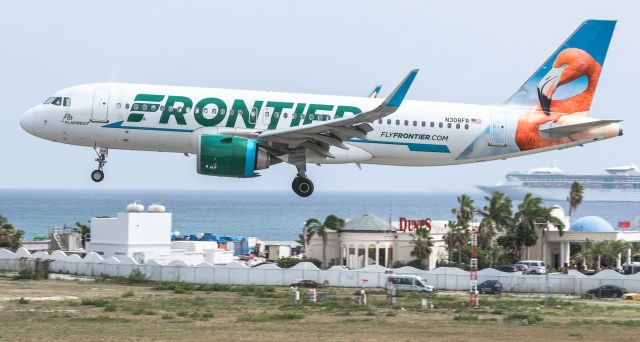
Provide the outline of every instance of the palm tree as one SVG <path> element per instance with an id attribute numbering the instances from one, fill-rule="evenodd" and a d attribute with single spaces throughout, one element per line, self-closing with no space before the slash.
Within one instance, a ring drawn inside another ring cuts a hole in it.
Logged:
<path id="1" fill-rule="evenodd" d="M 76 222 L 76 227 L 73 229 L 77 232 L 81 234 L 81 239 L 82 247 L 85 248 L 85 244 L 86 242 L 90 237 L 90 228 L 88 225 L 80 223 L 81 222 Z"/>
<path id="2" fill-rule="evenodd" d="M 424 260 L 428 260 L 432 251 L 433 244 L 433 239 L 430 235 L 428 230 L 424 229 L 419 229 L 413 237 L 412 242 L 414 247 L 410 254 L 412 256 L 421 261 L 422 264 Z"/>
<path id="3" fill-rule="evenodd" d="M 22 245 L 22 239 L 24 235 L 24 230 L 16 230 L 8 221 L 4 216 L 0 215 L 0 248 L 7 247 L 15 250 Z"/>
<path id="4" fill-rule="evenodd" d="M 579 182 L 575 181 L 571 184 L 571 186 L 569 196 L 567 199 L 570 205 L 569 216 L 571 216 L 573 211 L 577 210 L 577 207 L 581 204 L 583 200 L 583 196 L 584 188 Z"/>
<path id="5" fill-rule="evenodd" d="M 560 219 L 551 214 L 553 208 L 547 208 L 542 205 L 542 199 L 538 197 L 534 197 L 531 193 L 527 193 L 524 198 L 522 203 L 519 204 L 518 209 L 514 216 L 515 221 L 524 231 L 533 232 L 537 232 L 538 229 L 541 229 L 541 235 L 542 239 L 541 248 L 544 251 L 545 228 L 550 224 L 556 227 L 561 235 L 563 234 L 564 224 Z M 525 242 L 524 245 L 527 248 L 534 245 L 537 241 L 537 237 Z"/>
<path id="6" fill-rule="evenodd" d="M 474 201 L 468 195 L 464 194 L 457 197 L 458 207 L 451 209 L 452 214 L 456 216 L 458 226 L 468 227 L 468 223 L 474 219 L 476 210 L 474 206 Z"/>
<path id="7" fill-rule="evenodd" d="M 484 198 L 487 203 L 482 210 L 478 210 L 477 212 L 482 218 L 480 225 L 479 238 L 478 245 L 479 243 L 480 248 L 489 248 L 497 232 L 501 232 L 503 231 L 512 224 L 512 200 L 504 194 L 500 192 L 493 192 L 491 197 L 485 196 Z"/>
<path id="8" fill-rule="evenodd" d="M 334 215 L 329 215 L 322 224 L 319 220 L 313 218 L 306 221 L 304 229 L 306 233 L 306 243 L 305 245 L 309 243 L 312 237 L 315 235 L 319 236 L 322 240 L 323 244 L 322 253 L 322 263 L 323 267 L 327 267 L 326 258 L 326 250 L 328 235 L 328 229 L 334 230 L 336 231 L 344 227 L 345 223 L 344 220 Z"/>
<path id="9" fill-rule="evenodd" d="M 449 220 L 448 226 L 449 230 L 443 237 L 443 241 L 445 242 L 449 256 L 449 260 L 451 263 L 451 254 L 453 250 L 458 250 L 458 267 L 461 263 L 461 254 L 462 248 L 466 246 L 468 242 L 468 230 L 466 227 L 462 227 L 458 226 L 455 222 Z"/>

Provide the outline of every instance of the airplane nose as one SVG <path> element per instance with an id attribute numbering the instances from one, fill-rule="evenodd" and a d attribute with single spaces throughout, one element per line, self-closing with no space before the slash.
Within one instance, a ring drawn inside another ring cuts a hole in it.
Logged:
<path id="1" fill-rule="evenodd" d="M 32 108 L 23 113 L 20 118 L 20 124 L 21 128 L 30 134 L 34 134 L 35 116 L 35 112 L 34 108 Z"/>

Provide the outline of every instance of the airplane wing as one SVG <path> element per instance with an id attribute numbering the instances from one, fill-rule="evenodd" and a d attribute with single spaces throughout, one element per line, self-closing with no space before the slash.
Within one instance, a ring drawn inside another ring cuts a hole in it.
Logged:
<path id="1" fill-rule="evenodd" d="M 374 88 L 374 89 L 369 95 L 368 97 L 371 98 L 377 98 L 382 87 L 382 84 L 378 85 Z"/>
<path id="2" fill-rule="evenodd" d="M 292 150 L 303 148 L 313 151 L 325 157 L 335 158 L 328 150 L 330 146 L 334 146 L 345 149 L 349 149 L 343 142 L 352 138 L 366 139 L 367 133 L 373 130 L 370 123 L 395 112 L 401 104 L 419 70 L 414 68 L 386 99 L 375 109 L 353 116 L 327 121 L 322 121 L 303 126 L 265 131 L 258 134 L 256 138 L 266 146 L 270 146 L 275 150 L 279 150 L 280 154 L 288 153 Z"/>
<path id="3" fill-rule="evenodd" d="M 554 140 L 569 136 L 579 132 L 604 126 L 614 123 L 622 122 L 619 120 L 611 120 L 595 119 L 590 121 L 573 124 L 565 125 L 559 125 L 552 122 L 545 124 L 540 126 L 539 130 L 540 136 L 545 138 Z"/>

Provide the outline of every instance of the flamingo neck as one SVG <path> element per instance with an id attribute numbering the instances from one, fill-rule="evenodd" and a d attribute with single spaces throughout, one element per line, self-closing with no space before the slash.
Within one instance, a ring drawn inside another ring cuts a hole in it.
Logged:
<path id="1" fill-rule="evenodd" d="M 594 62 L 585 74 L 580 76 L 586 76 L 588 81 L 587 88 L 581 93 L 562 100 L 556 100 L 552 102 L 552 111 L 560 113 L 566 113 L 585 112 L 589 110 L 598 82 L 601 69 L 600 65 L 596 62 Z"/>

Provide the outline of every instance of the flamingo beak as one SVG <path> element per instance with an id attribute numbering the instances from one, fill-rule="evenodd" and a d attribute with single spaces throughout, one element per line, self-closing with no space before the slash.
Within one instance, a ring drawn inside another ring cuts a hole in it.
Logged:
<path id="1" fill-rule="evenodd" d="M 564 67 L 560 67 L 558 68 L 553 68 L 544 76 L 540 82 L 537 87 L 539 100 L 541 107 L 545 114 L 549 115 L 553 95 L 557 88 L 559 84 L 561 75 L 564 70 Z"/>

